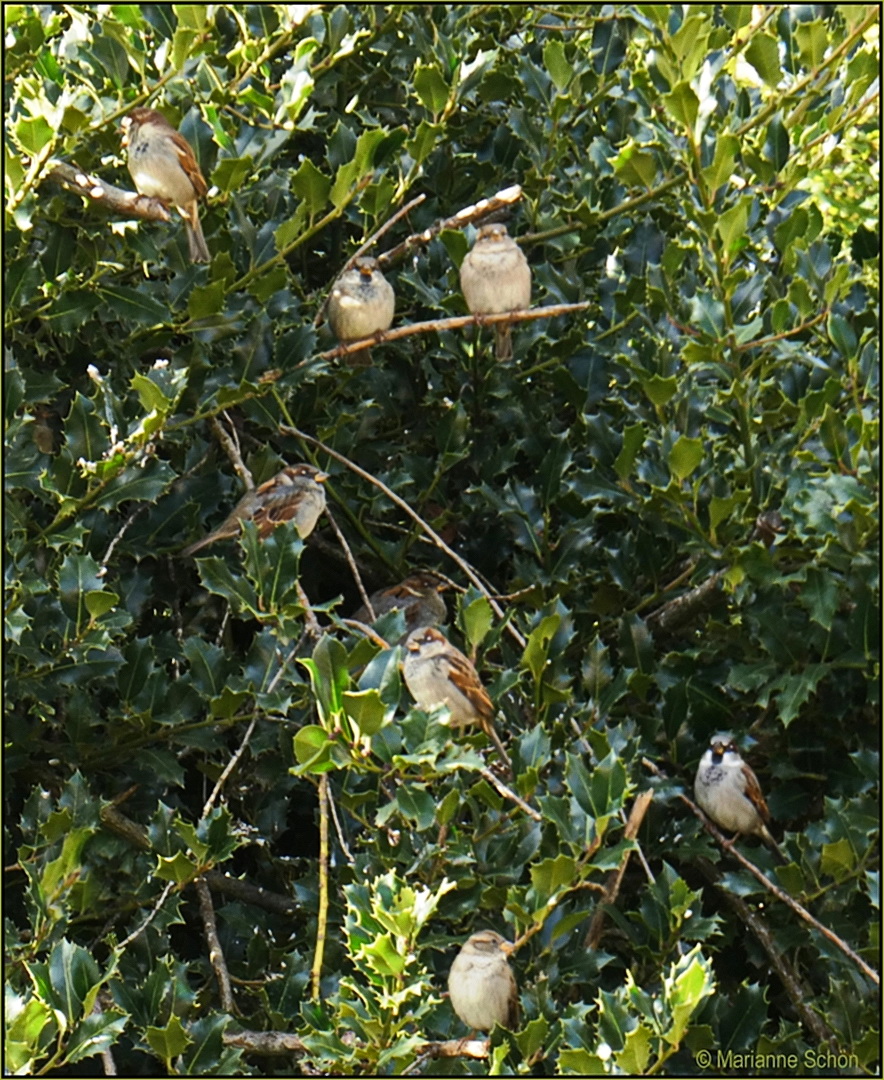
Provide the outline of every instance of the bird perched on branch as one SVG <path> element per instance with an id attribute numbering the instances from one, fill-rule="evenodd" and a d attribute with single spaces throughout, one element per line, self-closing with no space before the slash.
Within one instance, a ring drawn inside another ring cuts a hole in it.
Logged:
<path id="1" fill-rule="evenodd" d="M 415 573 L 398 584 L 381 589 L 370 595 L 369 599 L 376 618 L 396 609 L 401 610 L 405 616 L 406 628 L 411 631 L 419 627 L 433 626 L 446 620 L 448 610 L 439 593 L 448 587 L 446 582 L 429 573 Z M 368 609 L 364 604 L 351 616 L 355 621 L 368 622 L 371 617 Z"/>
<path id="2" fill-rule="evenodd" d="M 232 537 L 239 533 L 243 522 L 252 521 L 256 524 L 260 539 L 265 539 L 276 526 L 287 521 L 293 521 L 301 538 L 305 539 L 313 530 L 326 505 L 326 495 L 322 485 L 329 475 L 311 465 L 302 463 L 284 469 L 261 485 L 246 492 L 225 520 L 214 530 L 182 551 L 181 556 L 188 556 L 220 539 Z"/>
<path id="3" fill-rule="evenodd" d="M 428 710 L 439 705 L 447 705 L 450 712 L 450 726 L 455 727 L 478 725 L 490 738 L 507 767 L 511 772 L 511 763 L 493 724 L 495 710 L 472 662 L 434 627 L 415 629 L 406 639 L 403 673 L 407 687 L 421 709 Z"/>
<path id="4" fill-rule="evenodd" d="M 509 235 L 505 226 L 499 223 L 485 224 L 479 229 L 473 246 L 464 258 L 460 270 L 461 289 L 470 312 L 477 315 L 499 313 L 526 308 L 530 305 L 531 289 L 531 272 L 525 255 Z M 496 337 L 496 356 L 498 360 L 507 360 L 513 356 L 510 323 L 500 323 L 495 325 Z"/>
<path id="5" fill-rule="evenodd" d="M 484 930 L 473 934 L 465 943 L 455 959 L 449 972 L 448 987 L 453 1009 L 463 1023 L 475 1031 L 490 1031 L 496 1023 L 513 1031 L 519 1025 L 519 1004 L 517 983 L 507 960 L 514 946 L 494 931 Z"/>
<path id="6" fill-rule="evenodd" d="M 728 733 L 713 735 L 710 745 L 701 758 L 695 780 L 694 790 L 697 803 L 716 825 L 731 832 L 758 836 L 783 864 L 789 861 L 780 849 L 767 827 L 770 820 L 770 814 L 756 774 L 742 758 L 733 736 Z"/>
<path id="7" fill-rule="evenodd" d="M 198 202 L 207 192 L 207 185 L 189 143 L 159 111 L 140 107 L 132 110 L 122 119 L 123 145 L 127 147 L 127 164 L 137 191 L 142 195 L 155 198 L 177 207 L 185 221 L 190 259 L 196 263 L 211 261 L 199 217 Z"/>
<path id="8" fill-rule="evenodd" d="M 369 337 L 380 331 L 388 330 L 393 321 L 395 306 L 395 295 L 392 287 L 380 271 L 377 260 L 370 257 L 359 257 L 337 280 L 333 285 L 328 304 L 328 316 L 332 329 L 340 341 L 344 343 Z"/>

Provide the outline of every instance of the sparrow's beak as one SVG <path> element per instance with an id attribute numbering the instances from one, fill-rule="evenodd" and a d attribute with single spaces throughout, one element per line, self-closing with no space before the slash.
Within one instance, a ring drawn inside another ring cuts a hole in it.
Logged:
<path id="1" fill-rule="evenodd" d="M 326 481 L 329 477 L 331 475 L 323 472 L 317 472 L 314 478 L 317 482 L 321 483 Z"/>
<path id="2" fill-rule="evenodd" d="M 417 642 L 412 642 L 405 645 L 409 652 L 418 653 L 420 650 L 420 644 Z"/>
<path id="3" fill-rule="evenodd" d="M 360 273 L 363 278 L 370 279 L 373 273 L 373 268 L 369 266 L 364 266 L 364 265 L 360 267 Z"/>
<path id="4" fill-rule="evenodd" d="M 515 948 L 514 943 L 504 941 L 499 946 L 500 950 L 504 955 L 508 957 L 514 952 Z"/>

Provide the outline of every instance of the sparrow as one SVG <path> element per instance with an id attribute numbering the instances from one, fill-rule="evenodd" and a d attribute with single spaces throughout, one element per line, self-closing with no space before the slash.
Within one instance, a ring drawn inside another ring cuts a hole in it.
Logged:
<path id="1" fill-rule="evenodd" d="M 473 246 L 464 259 L 460 268 L 461 289 L 470 312 L 474 314 L 494 314 L 529 307 L 531 294 L 531 272 L 525 255 L 510 236 L 502 223 L 485 224 L 479 229 Z M 496 356 L 499 361 L 512 358 L 512 347 L 510 323 L 496 324 Z"/>
<path id="2" fill-rule="evenodd" d="M 206 536 L 185 548 L 180 555 L 188 556 L 217 540 L 237 535 L 243 521 L 254 521 L 258 528 L 260 539 L 265 539 L 276 526 L 287 521 L 293 521 L 301 538 L 305 539 L 313 530 L 326 504 L 325 490 L 321 485 L 329 476 L 311 465 L 302 463 L 285 468 L 273 477 L 245 494 L 222 523 Z"/>
<path id="3" fill-rule="evenodd" d="M 511 763 L 493 725 L 495 710 L 474 666 L 466 656 L 446 639 L 442 633 L 433 627 L 422 627 L 411 631 L 405 642 L 405 657 L 403 661 L 403 675 L 409 691 L 421 709 L 428 710 L 438 705 L 447 705 L 450 711 L 450 726 L 457 727 L 478 724 L 495 745 L 507 767 L 511 772 Z"/>
<path id="4" fill-rule="evenodd" d="M 468 1028 L 489 1032 L 496 1023 L 513 1031 L 519 1024 L 519 1005 L 517 984 L 507 959 L 513 950 L 513 945 L 494 931 L 484 930 L 473 934 L 465 943 L 455 959 L 449 972 L 448 986 L 452 1007 L 459 1018 Z"/>
<path id="5" fill-rule="evenodd" d="M 784 864 L 790 862 L 780 849 L 767 827 L 770 815 L 755 772 L 742 759 L 733 736 L 728 733 L 720 733 L 713 737 L 710 745 L 701 758 L 695 780 L 694 791 L 697 803 L 715 824 L 732 832 L 758 836 Z"/>
<path id="6" fill-rule="evenodd" d="M 376 618 L 396 609 L 404 612 L 407 631 L 421 627 L 432 626 L 445 621 L 447 617 L 447 607 L 439 593 L 448 587 L 446 582 L 428 573 L 418 573 L 409 576 L 400 583 L 374 592 L 369 598 Z M 355 620 L 368 623 L 371 614 L 364 604 L 351 616 Z"/>
<path id="7" fill-rule="evenodd" d="M 359 257 L 334 283 L 329 300 L 328 315 L 332 329 L 340 341 L 344 343 L 369 337 L 390 327 L 394 317 L 395 297 L 393 289 L 381 272 L 376 259 L 369 257 Z"/>
<path id="8" fill-rule="evenodd" d="M 198 200 L 207 193 L 207 184 L 201 172 L 189 143 L 159 111 L 140 107 L 132 110 L 122 121 L 123 137 L 122 142 L 128 149 L 127 164 L 137 191 L 142 195 L 159 199 L 166 204 L 175 204 L 185 221 L 191 262 L 210 262 L 210 256 L 201 227 L 198 210 Z"/>

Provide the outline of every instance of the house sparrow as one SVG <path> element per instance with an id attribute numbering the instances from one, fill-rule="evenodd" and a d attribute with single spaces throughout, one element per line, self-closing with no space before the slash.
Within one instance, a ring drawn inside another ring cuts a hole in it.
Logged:
<path id="1" fill-rule="evenodd" d="M 221 525 L 206 536 L 185 548 L 180 555 L 188 556 L 217 540 L 238 535 L 242 521 L 252 520 L 257 525 L 260 539 L 265 539 L 278 524 L 293 520 L 301 539 L 306 538 L 313 530 L 326 504 L 325 490 L 321 485 L 329 476 L 309 464 L 299 464 L 284 469 L 273 477 L 244 495 Z"/>
<path id="2" fill-rule="evenodd" d="M 526 257 L 501 223 L 485 224 L 479 229 L 474 245 L 464 258 L 460 268 L 460 281 L 463 294 L 470 312 L 474 314 L 492 314 L 526 308 L 530 305 L 531 289 L 531 274 Z M 496 356 L 500 361 L 512 358 L 512 348 L 510 323 L 496 324 Z"/>
<path id="3" fill-rule="evenodd" d="M 201 227 L 198 210 L 198 200 L 207 193 L 207 185 L 188 142 L 159 111 L 145 108 L 134 108 L 121 122 L 123 130 L 123 145 L 128 147 L 128 167 L 137 191 L 142 195 L 159 199 L 166 204 L 175 204 L 185 221 L 191 262 L 210 262 L 210 256 Z"/>
<path id="4" fill-rule="evenodd" d="M 450 711 L 450 726 L 457 727 L 478 724 L 495 745 L 507 767 L 511 772 L 511 763 L 493 725 L 494 707 L 480 680 L 477 671 L 471 661 L 432 626 L 413 630 L 406 640 L 403 673 L 407 687 L 421 709 L 428 710 L 438 705 L 447 705 Z"/>
<path id="5" fill-rule="evenodd" d="M 767 828 L 770 815 L 756 775 L 749 765 L 743 761 L 733 737 L 728 732 L 714 735 L 709 746 L 701 758 L 695 780 L 694 791 L 697 803 L 716 825 L 731 832 L 757 835 L 785 865 L 788 861 Z"/>
<path id="6" fill-rule="evenodd" d="M 445 621 L 447 617 L 447 607 L 439 593 L 447 587 L 447 582 L 427 573 L 418 573 L 409 576 L 398 584 L 374 592 L 369 598 L 376 619 L 397 608 L 404 613 L 407 630 L 411 631 L 420 627 L 432 626 Z M 371 617 L 368 609 L 364 604 L 351 616 L 355 621 L 368 622 Z"/>
<path id="7" fill-rule="evenodd" d="M 452 1007 L 459 1018 L 468 1028 L 489 1032 L 496 1023 L 514 1031 L 519 1023 L 519 1005 L 517 984 L 507 959 L 513 950 L 513 945 L 494 931 L 484 930 L 473 934 L 465 943 L 455 959 L 449 972 L 448 986 Z"/>
<path id="8" fill-rule="evenodd" d="M 346 270 L 333 285 L 328 306 L 328 315 L 331 326 L 338 339 L 344 343 L 369 337 L 390 327 L 394 316 L 395 300 L 394 291 L 381 272 L 376 259 L 369 257 L 359 257 L 354 262 L 353 266 Z"/>

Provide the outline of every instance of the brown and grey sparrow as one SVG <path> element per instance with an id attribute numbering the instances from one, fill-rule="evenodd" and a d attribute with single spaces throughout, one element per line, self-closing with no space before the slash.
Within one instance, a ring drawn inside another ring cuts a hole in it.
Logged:
<path id="1" fill-rule="evenodd" d="M 447 617 L 447 608 L 439 593 L 447 587 L 446 582 L 428 573 L 418 573 L 409 576 L 398 584 L 374 592 L 369 598 L 376 618 L 396 609 L 401 610 L 405 616 L 406 627 L 409 632 L 420 627 L 432 626 L 445 621 Z M 362 622 L 368 622 L 371 616 L 367 607 L 363 605 L 351 617 Z"/>
<path id="2" fill-rule="evenodd" d="M 460 727 L 478 724 L 495 745 L 507 767 L 511 772 L 511 763 L 493 724 L 495 710 L 474 666 L 466 656 L 446 639 L 442 633 L 433 627 L 414 629 L 406 640 L 403 673 L 407 687 L 421 709 L 428 710 L 443 704 L 449 708 L 451 727 Z"/>
<path id="3" fill-rule="evenodd" d="M 701 758 L 695 780 L 694 791 L 698 805 L 716 825 L 731 832 L 758 836 L 784 864 L 789 861 L 780 849 L 767 827 L 770 815 L 756 775 L 749 765 L 742 759 L 733 736 L 728 733 L 719 733 L 712 738 L 710 745 Z"/>
<path id="4" fill-rule="evenodd" d="M 156 198 L 167 204 L 175 205 L 185 220 L 191 262 L 210 262 L 210 255 L 203 234 L 199 217 L 198 200 L 207 193 L 207 185 L 188 142 L 159 111 L 140 107 L 132 110 L 121 122 L 123 130 L 123 145 L 128 148 L 128 167 L 137 191 L 144 196 Z"/>
<path id="5" fill-rule="evenodd" d="M 455 959 L 449 972 L 448 987 L 453 1009 L 462 1022 L 474 1031 L 490 1031 L 496 1023 L 513 1031 L 519 1023 L 519 1004 L 517 984 L 507 959 L 513 950 L 513 945 L 494 931 L 484 930 L 473 934 L 465 943 Z"/>
<path id="6" fill-rule="evenodd" d="M 322 484 L 329 476 L 311 465 L 302 463 L 284 469 L 273 477 L 244 495 L 224 521 L 214 530 L 182 551 L 181 556 L 188 556 L 217 540 L 232 537 L 239 533 L 243 522 L 252 520 L 258 528 L 260 539 L 265 539 L 279 523 L 293 521 L 301 538 L 305 539 L 313 530 L 326 505 L 326 495 Z"/>
<path id="7" fill-rule="evenodd" d="M 530 305 L 531 289 L 531 273 L 526 257 L 501 223 L 483 225 L 478 231 L 474 245 L 464 258 L 460 270 L 461 288 L 469 310 L 474 314 L 493 314 L 526 308 Z M 512 347 L 510 323 L 496 324 L 496 356 L 500 361 L 512 358 Z"/>
<path id="8" fill-rule="evenodd" d="M 369 337 L 390 327 L 394 318 L 395 298 L 393 288 L 381 273 L 377 260 L 370 257 L 358 257 L 333 285 L 328 304 L 328 316 L 332 329 L 340 341 L 344 343 Z"/>

